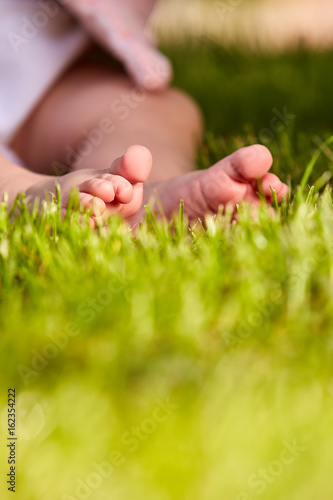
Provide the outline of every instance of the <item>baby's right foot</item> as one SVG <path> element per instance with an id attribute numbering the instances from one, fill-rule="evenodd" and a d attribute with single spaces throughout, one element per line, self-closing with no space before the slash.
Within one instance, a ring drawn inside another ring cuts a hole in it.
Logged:
<path id="1" fill-rule="evenodd" d="M 240 149 L 207 170 L 190 172 L 184 175 L 150 185 L 146 184 L 146 203 L 151 198 L 156 199 L 153 208 L 157 210 L 162 207 L 164 215 L 169 218 L 179 210 L 180 200 L 184 201 L 185 212 L 191 222 L 203 218 L 207 215 L 216 215 L 220 207 L 231 207 L 235 212 L 237 204 L 245 202 L 257 207 L 260 203 L 259 191 L 268 203 L 272 202 L 271 188 L 275 190 L 278 203 L 288 194 L 288 188 L 278 177 L 268 172 L 272 164 L 272 157 L 268 149 L 260 145 L 254 145 Z M 144 207 L 130 221 L 135 224 L 141 221 L 144 215 Z"/>
<path id="2" fill-rule="evenodd" d="M 111 167 L 113 174 L 108 170 L 101 171 L 90 169 L 78 170 L 60 177 L 38 176 L 39 180 L 26 190 L 27 199 L 31 202 L 37 198 L 41 200 L 56 194 L 56 185 L 60 185 L 61 195 L 62 213 L 66 213 L 71 192 L 74 187 L 79 190 L 79 200 L 82 208 L 92 210 L 91 225 L 95 226 L 98 218 L 105 218 L 116 213 L 120 213 L 126 219 L 134 216 L 142 205 L 143 185 L 150 173 L 152 165 L 152 158 L 150 153 L 144 146 L 131 146 L 122 157 L 116 160 Z"/>

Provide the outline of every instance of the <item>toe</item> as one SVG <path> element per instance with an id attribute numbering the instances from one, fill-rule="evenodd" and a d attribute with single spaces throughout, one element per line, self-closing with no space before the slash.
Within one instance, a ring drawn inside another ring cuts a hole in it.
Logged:
<path id="1" fill-rule="evenodd" d="M 221 167 L 232 177 L 238 180 L 247 180 L 247 181 L 263 177 L 268 172 L 272 165 L 273 160 L 270 151 L 265 146 L 259 145 L 254 145 L 252 146 L 246 147 L 239 150 L 234 153 L 221 162 Z"/>
<path id="2" fill-rule="evenodd" d="M 113 163 L 111 168 L 111 172 L 121 176 L 128 180 L 132 184 L 145 182 L 148 178 L 152 167 L 152 156 L 149 150 L 145 146 L 134 145 L 127 149 L 124 155 Z"/>
<path id="3" fill-rule="evenodd" d="M 134 216 L 140 209 L 142 205 L 143 193 L 143 186 L 142 184 L 138 185 L 134 188 L 133 193 L 133 197 L 132 202 L 126 205 L 122 205 L 120 211 L 122 215 L 125 219 L 128 219 Z"/>
<path id="4" fill-rule="evenodd" d="M 198 179 L 198 185 L 201 195 L 197 198 L 198 200 L 202 199 L 203 210 L 206 204 L 210 212 L 216 213 L 220 205 L 236 204 L 249 197 L 250 186 L 248 184 L 234 180 L 226 173 L 223 170 L 217 171 L 211 169 L 203 173 Z"/>
<path id="5" fill-rule="evenodd" d="M 91 209 L 94 216 L 101 216 L 104 212 L 106 208 L 106 206 L 103 200 L 90 194 L 86 193 L 79 193 L 79 198 L 81 206 L 85 209 Z"/>
<path id="6" fill-rule="evenodd" d="M 271 188 L 275 191 L 279 204 L 287 194 L 289 190 L 287 186 L 283 183 L 281 181 L 276 175 L 269 173 L 263 177 L 262 182 L 262 187 L 264 194 L 268 199 L 272 199 L 272 195 Z"/>
<path id="7" fill-rule="evenodd" d="M 82 193 L 86 193 L 99 198 L 102 199 L 105 203 L 109 203 L 113 201 L 115 197 L 115 193 L 113 183 L 106 179 L 100 178 L 95 178 L 91 179 L 87 179 L 79 185 L 79 191 Z"/>
<path id="8" fill-rule="evenodd" d="M 131 183 L 119 175 L 105 174 L 101 176 L 105 180 L 109 182 L 113 185 L 114 195 L 114 201 L 123 204 L 127 204 L 131 202 L 133 198 L 133 187 Z"/>
<path id="9" fill-rule="evenodd" d="M 279 202 L 282 202 L 284 198 L 288 197 L 289 193 L 290 193 L 290 189 L 289 188 L 286 184 L 282 183 L 281 190 L 279 194 L 280 199 Z"/>

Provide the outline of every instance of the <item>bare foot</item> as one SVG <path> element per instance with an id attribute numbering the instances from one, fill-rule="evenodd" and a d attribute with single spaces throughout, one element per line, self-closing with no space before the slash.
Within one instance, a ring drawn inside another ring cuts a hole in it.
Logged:
<path id="1" fill-rule="evenodd" d="M 79 201 L 83 208 L 92 210 L 91 222 L 94 226 L 98 218 L 104 219 L 112 214 L 119 213 L 126 219 L 134 216 L 142 205 L 143 191 L 143 184 L 149 176 L 152 165 L 152 158 L 150 152 L 144 146 L 131 146 L 122 157 L 117 159 L 109 170 L 84 169 L 75 171 L 60 177 L 38 176 L 38 181 L 26 189 L 26 194 L 30 202 L 37 198 L 41 200 L 56 194 L 56 186 L 59 185 L 61 190 L 61 201 L 63 213 L 66 213 L 71 192 L 73 188 L 77 188 L 79 192 Z"/>
<path id="2" fill-rule="evenodd" d="M 271 203 L 271 187 L 275 190 L 279 203 L 288 194 L 288 187 L 280 181 L 278 177 L 268 172 L 272 165 L 272 156 L 266 147 L 259 145 L 255 145 L 238 150 L 207 170 L 196 171 L 165 181 L 146 185 L 144 204 L 148 202 L 154 195 L 157 201 L 153 208 L 157 210 L 160 203 L 167 218 L 171 217 L 173 213 L 179 210 L 180 201 L 184 200 L 185 211 L 190 221 L 198 219 L 210 214 L 216 214 L 220 206 L 235 206 L 242 201 L 255 205 L 260 203 L 258 183 L 261 179 L 260 194 L 266 197 L 267 202 Z M 144 206 L 130 221 L 135 224 L 141 221 L 144 215 Z"/>

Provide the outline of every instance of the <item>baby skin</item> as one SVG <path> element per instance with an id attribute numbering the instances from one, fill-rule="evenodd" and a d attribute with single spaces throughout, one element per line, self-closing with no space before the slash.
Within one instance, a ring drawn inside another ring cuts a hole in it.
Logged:
<path id="1" fill-rule="evenodd" d="M 145 215 L 144 205 L 151 201 L 154 209 L 161 206 L 166 217 L 170 218 L 179 208 L 180 201 L 184 200 L 185 211 L 191 222 L 210 214 L 216 214 L 220 206 L 234 206 L 243 201 L 259 205 L 257 179 L 261 180 L 261 194 L 271 203 L 271 187 L 275 190 L 279 203 L 289 190 L 275 175 L 269 173 L 272 163 L 272 156 L 264 146 L 256 145 L 241 149 L 204 171 L 195 171 L 195 152 L 202 133 L 202 125 L 200 113 L 191 99 L 175 89 L 170 89 L 160 93 L 138 93 L 128 78 L 121 73 L 112 71 L 107 67 L 81 62 L 67 72 L 45 97 L 26 122 L 12 142 L 11 146 L 30 169 L 23 169 L 0 156 L 0 198 L 7 191 L 10 205 L 19 192 L 25 192 L 31 203 L 37 198 L 41 200 L 56 193 L 56 185 L 61 186 L 62 208 L 65 213 L 72 188 L 77 188 L 82 207 L 91 210 L 91 225 L 118 212 L 133 225 L 139 223 Z M 79 155 L 79 144 L 91 136 L 98 129 L 100 140 L 89 143 L 89 154 Z M 66 165 L 69 172 L 61 176 L 54 176 L 54 163 Z M 102 135 L 100 124 L 106 120 L 109 126 Z M 74 161 L 69 161 L 69 151 L 75 151 Z"/>

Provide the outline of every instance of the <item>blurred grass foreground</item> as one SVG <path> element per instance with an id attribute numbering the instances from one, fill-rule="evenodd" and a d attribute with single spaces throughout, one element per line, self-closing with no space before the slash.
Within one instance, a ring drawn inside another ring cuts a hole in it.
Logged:
<path id="1" fill-rule="evenodd" d="M 274 157 L 273 171 L 291 184 L 291 194 L 272 216 L 264 205 L 254 220 L 246 206 L 239 207 L 239 222 L 232 223 L 228 215 L 211 218 L 189 230 L 181 208 L 173 223 L 157 221 L 149 211 L 136 237 L 117 217 L 96 232 L 75 222 L 75 210 L 62 222 L 58 204 L 44 205 L 42 214 L 28 212 L 24 200 L 19 203 L 21 214 L 14 222 L 7 215 L 5 202 L 0 205 L 0 431 L 0 498 L 23 500 L 144 500 L 299 500 L 332 500 L 333 421 L 333 202 L 332 75 L 333 53 L 330 49 L 315 51 L 302 44 L 293 50 L 267 52 L 220 44 L 207 36 L 194 44 L 192 38 L 163 42 L 164 49 L 174 62 L 176 84 L 193 95 L 203 108 L 208 132 L 198 155 L 198 165 L 203 169 L 240 146 L 261 142 L 271 149 Z M 11 436 L 8 421 L 8 391 L 12 387 L 16 392 L 16 494 L 7 490 Z"/>

